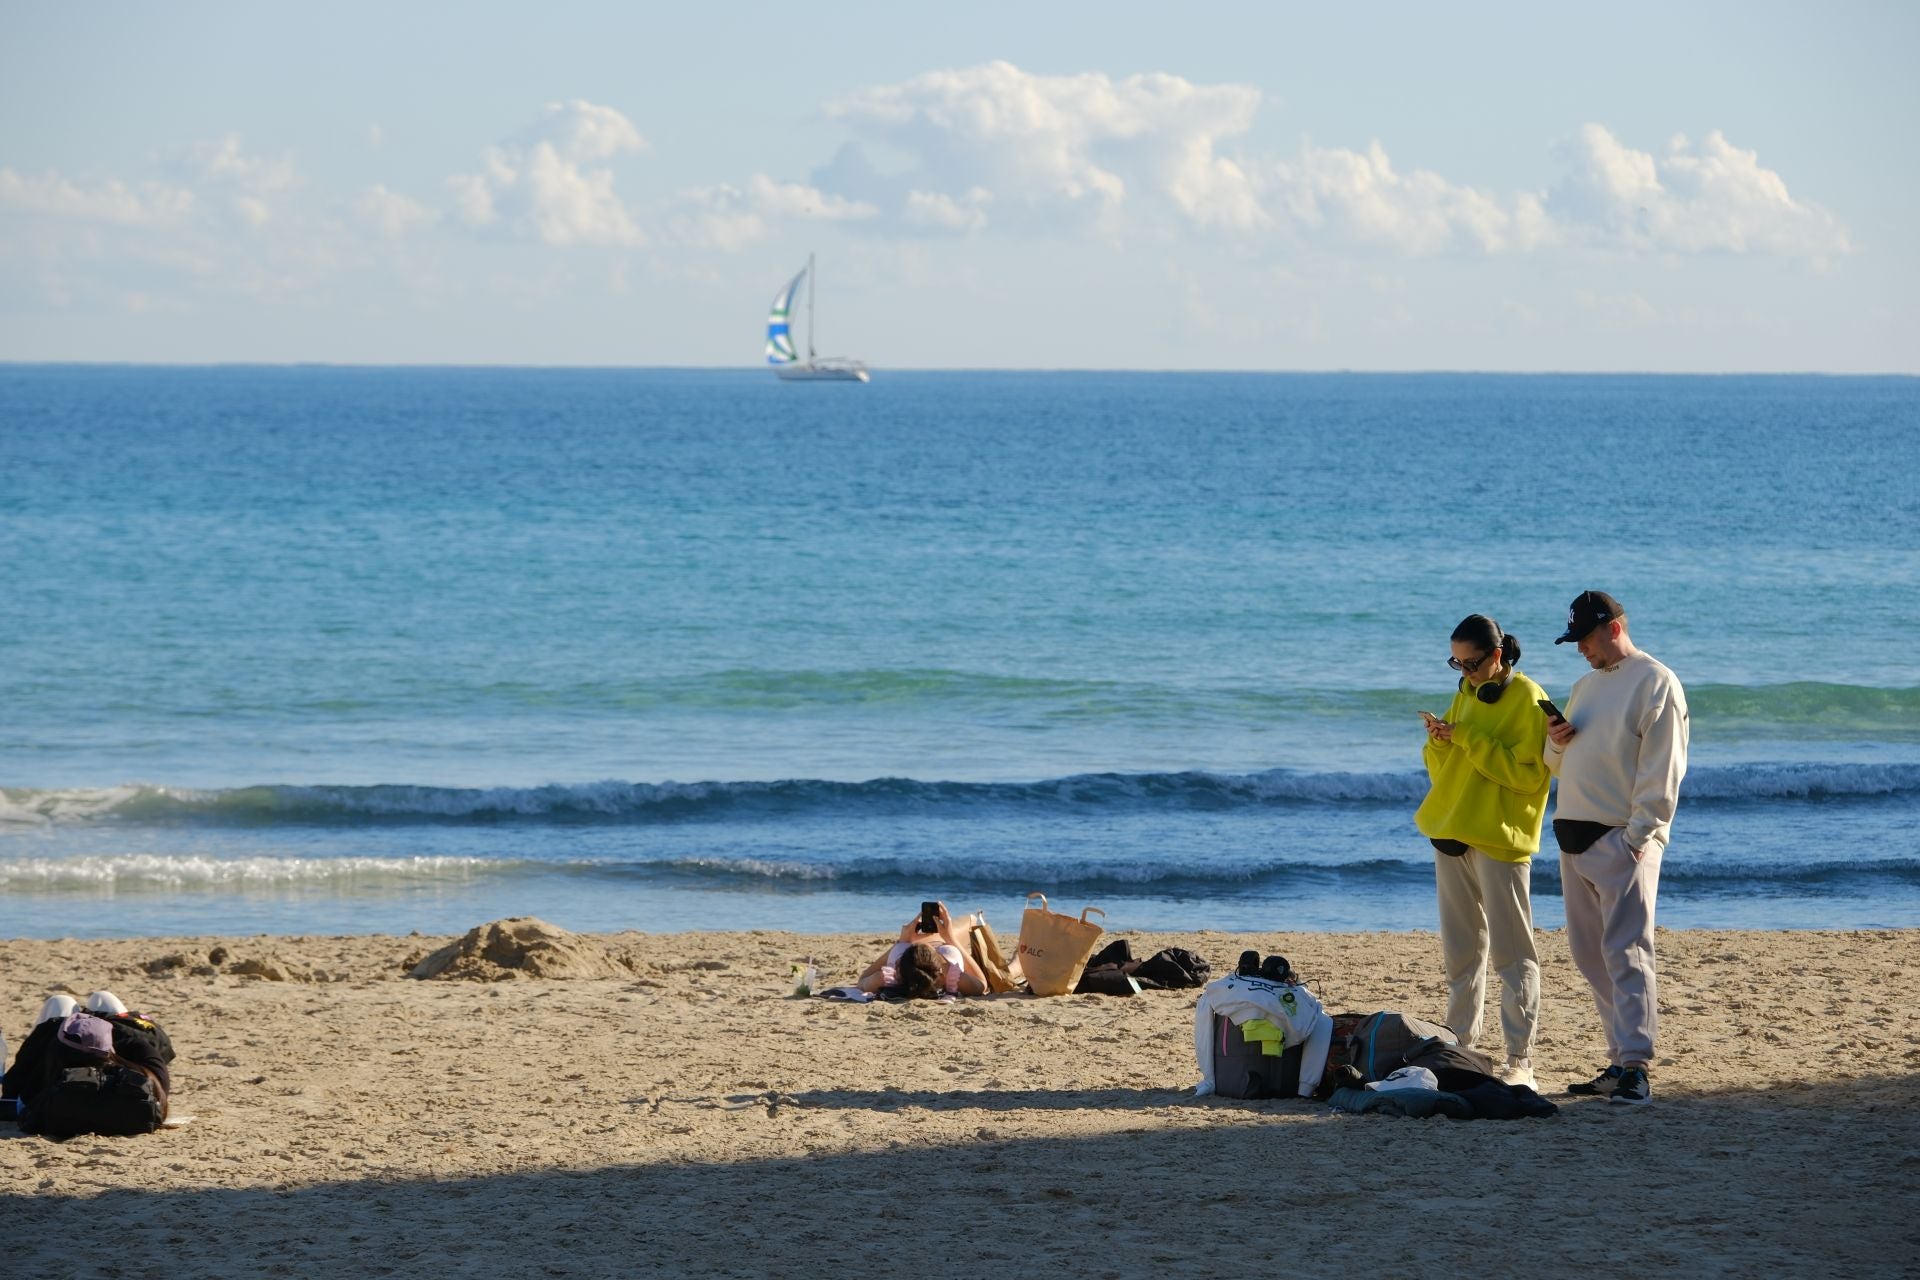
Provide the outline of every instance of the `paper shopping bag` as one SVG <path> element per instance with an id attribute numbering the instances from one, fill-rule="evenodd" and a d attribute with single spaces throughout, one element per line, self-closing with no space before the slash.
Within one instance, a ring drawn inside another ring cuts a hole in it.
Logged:
<path id="1" fill-rule="evenodd" d="M 1102 926 L 1085 919 L 1089 913 L 1105 916 L 1099 908 L 1086 907 L 1079 918 L 1051 912 L 1042 893 L 1029 893 L 1028 901 L 1039 898 L 1039 907 L 1029 905 L 1023 914 L 1018 947 L 1018 962 L 1031 992 L 1037 995 L 1048 996 L 1067 994 L 1073 990 L 1102 932 Z"/>
<path id="2" fill-rule="evenodd" d="M 987 922 L 983 913 L 976 912 L 968 919 L 968 930 L 972 959 L 983 977 L 991 994 L 1018 990 L 1019 984 L 1013 975 L 995 934 Z"/>

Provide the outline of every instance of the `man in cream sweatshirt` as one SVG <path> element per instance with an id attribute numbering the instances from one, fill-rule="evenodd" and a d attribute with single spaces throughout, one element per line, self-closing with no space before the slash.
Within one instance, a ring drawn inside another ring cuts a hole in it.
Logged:
<path id="1" fill-rule="evenodd" d="M 1570 1094 L 1607 1094 L 1611 1102 L 1630 1105 L 1648 1102 L 1657 1017 L 1654 920 L 1659 871 L 1687 762 L 1689 722 L 1684 690 L 1672 671 L 1633 645 L 1622 605 L 1608 593 L 1587 590 L 1572 602 L 1566 631 L 1555 643 L 1574 642 L 1592 670 L 1574 684 L 1561 720 L 1550 720 L 1542 760 L 1558 780 L 1554 828 L 1558 840 L 1568 939 L 1574 961 L 1590 985 L 1607 1040 L 1610 1064 L 1593 1079 L 1569 1086 Z"/>

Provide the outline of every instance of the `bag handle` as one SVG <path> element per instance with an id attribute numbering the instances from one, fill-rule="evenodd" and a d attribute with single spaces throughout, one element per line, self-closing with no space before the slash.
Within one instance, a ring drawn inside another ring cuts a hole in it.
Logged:
<path id="1" fill-rule="evenodd" d="M 1032 899 L 1039 898 L 1041 905 L 1039 909 L 1044 912 L 1049 910 L 1046 896 L 1042 893 L 1035 891 L 1027 894 L 1027 901 L 1030 905 Z M 1029 904 L 1028 909 L 1032 909 Z"/>
<path id="2" fill-rule="evenodd" d="M 1104 910 L 1090 906 L 1083 908 L 1080 918 L 1081 923 L 1090 923 L 1086 918 L 1089 912 L 1101 916 L 1103 923 L 1105 915 Z"/>

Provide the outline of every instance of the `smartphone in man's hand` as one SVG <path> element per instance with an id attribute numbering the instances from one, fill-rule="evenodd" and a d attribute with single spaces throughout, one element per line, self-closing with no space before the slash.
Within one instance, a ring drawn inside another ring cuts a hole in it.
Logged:
<path id="1" fill-rule="evenodd" d="M 1538 705 L 1550 721 L 1564 721 L 1564 715 L 1551 699 L 1543 698 L 1536 700 Z"/>

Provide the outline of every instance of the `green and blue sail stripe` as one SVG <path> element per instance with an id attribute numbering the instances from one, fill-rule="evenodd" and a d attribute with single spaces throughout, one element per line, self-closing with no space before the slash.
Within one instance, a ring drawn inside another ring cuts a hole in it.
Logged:
<path id="1" fill-rule="evenodd" d="M 776 297 L 770 309 L 765 350 L 767 362 L 775 365 L 793 363 L 799 358 L 790 333 L 789 316 L 791 301 L 807 273 L 803 269 Z"/>

